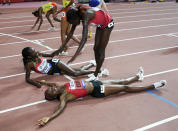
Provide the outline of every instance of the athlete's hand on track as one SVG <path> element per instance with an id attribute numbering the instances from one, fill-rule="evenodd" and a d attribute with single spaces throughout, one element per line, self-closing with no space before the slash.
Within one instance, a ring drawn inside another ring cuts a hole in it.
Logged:
<path id="1" fill-rule="evenodd" d="M 39 126 L 43 126 L 48 123 L 48 122 L 50 119 L 50 117 L 43 117 L 42 119 L 38 120 L 38 124 Z"/>

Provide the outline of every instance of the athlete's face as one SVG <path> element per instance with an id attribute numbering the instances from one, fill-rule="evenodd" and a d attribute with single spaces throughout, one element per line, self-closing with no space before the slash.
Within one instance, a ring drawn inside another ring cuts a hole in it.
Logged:
<path id="1" fill-rule="evenodd" d="M 51 100 L 56 99 L 59 94 L 59 89 L 56 87 L 51 87 L 49 88 L 48 88 L 45 94 L 45 98 L 48 98 L 46 99 Z"/>

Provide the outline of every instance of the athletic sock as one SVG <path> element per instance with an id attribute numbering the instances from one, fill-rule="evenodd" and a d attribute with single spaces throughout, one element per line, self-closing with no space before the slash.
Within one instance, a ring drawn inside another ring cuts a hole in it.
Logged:
<path id="1" fill-rule="evenodd" d="M 138 71 L 137 76 L 140 78 L 137 80 L 142 81 L 143 81 L 144 78 L 143 73 L 144 75 L 144 71 L 142 67 L 140 67 L 139 69 L 139 73 Z"/>
<path id="2" fill-rule="evenodd" d="M 166 80 L 162 80 L 159 82 L 155 82 L 154 85 L 155 88 L 158 89 L 161 87 L 162 87 L 168 82 Z"/>

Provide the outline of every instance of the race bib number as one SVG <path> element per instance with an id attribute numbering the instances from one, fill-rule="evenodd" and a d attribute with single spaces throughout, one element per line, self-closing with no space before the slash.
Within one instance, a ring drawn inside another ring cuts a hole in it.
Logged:
<path id="1" fill-rule="evenodd" d="M 108 28 L 110 28 L 114 26 L 114 22 L 113 21 L 108 24 Z"/>
<path id="2" fill-rule="evenodd" d="M 62 17 L 66 17 L 66 12 L 62 12 Z"/>
<path id="3" fill-rule="evenodd" d="M 105 92 L 105 88 L 104 85 L 100 85 L 101 91 L 101 93 L 104 93 Z"/>
<path id="4" fill-rule="evenodd" d="M 85 86 L 84 81 L 70 81 L 70 89 L 81 89 L 85 88 Z"/>
<path id="5" fill-rule="evenodd" d="M 57 63 L 59 62 L 59 59 L 52 59 L 52 62 Z"/>

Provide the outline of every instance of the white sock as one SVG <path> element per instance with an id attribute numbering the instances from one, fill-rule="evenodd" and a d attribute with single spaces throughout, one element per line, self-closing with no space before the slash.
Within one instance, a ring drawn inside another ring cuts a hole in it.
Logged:
<path id="1" fill-rule="evenodd" d="M 143 81 L 144 78 L 143 73 L 144 75 L 144 71 L 142 67 L 140 67 L 139 69 L 139 73 L 138 71 L 137 76 L 140 78 L 137 80 L 142 81 Z"/>
<path id="2" fill-rule="evenodd" d="M 166 80 L 162 80 L 159 82 L 155 82 L 154 85 L 155 88 L 158 89 L 161 87 L 162 87 L 168 82 Z"/>
<path id="3" fill-rule="evenodd" d="M 99 80 L 98 79 L 98 77 L 94 77 L 96 76 L 94 74 L 90 74 L 88 79 L 85 79 L 85 81 Z"/>
<path id="4" fill-rule="evenodd" d="M 58 54 L 61 55 L 68 55 L 68 52 L 66 51 L 67 52 L 63 51 L 60 53 Z"/>

